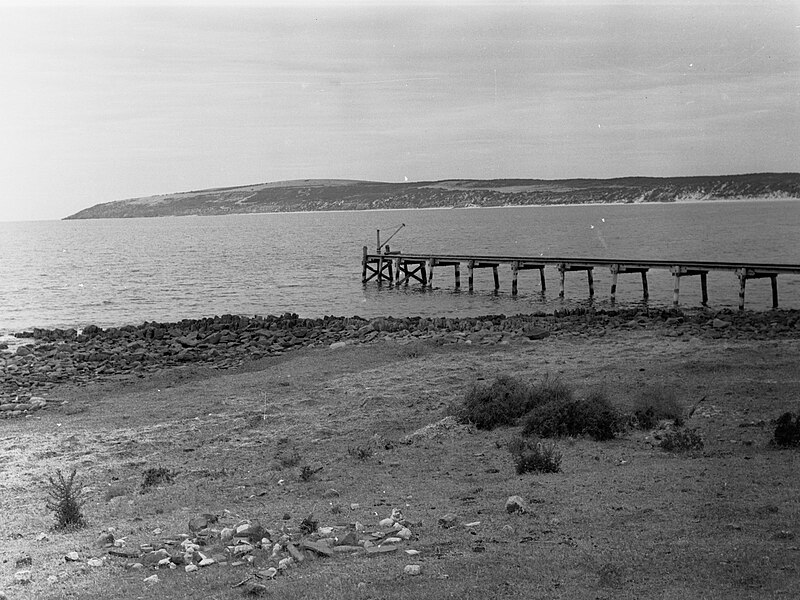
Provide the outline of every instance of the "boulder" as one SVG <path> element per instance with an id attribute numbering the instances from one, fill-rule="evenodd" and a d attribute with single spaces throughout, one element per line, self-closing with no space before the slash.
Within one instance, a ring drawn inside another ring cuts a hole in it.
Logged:
<path id="1" fill-rule="evenodd" d="M 517 495 L 515 495 L 508 498 L 505 504 L 505 508 L 507 513 L 524 513 L 528 511 L 527 505 L 523 498 Z"/>

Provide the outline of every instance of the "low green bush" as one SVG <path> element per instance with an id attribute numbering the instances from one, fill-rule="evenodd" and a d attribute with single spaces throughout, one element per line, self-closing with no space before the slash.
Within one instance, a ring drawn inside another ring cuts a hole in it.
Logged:
<path id="1" fill-rule="evenodd" d="M 781 447 L 785 447 L 800 446 L 800 416 L 790 412 L 784 412 L 776 421 L 776 427 L 773 434 L 773 443 Z"/>
<path id="2" fill-rule="evenodd" d="M 161 484 L 168 484 L 173 482 L 175 476 L 177 476 L 177 472 L 163 467 L 156 467 L 147 469 L 143 473 L 143 480 L 141 486 L 141 492 L 143 493 L 152 487 Z"/>
<path id="3" fill-rule="evenodd" d="M 548 377 L 535 384 L 530 385 L 510 375 L 498 375 L 489 385 L 476 385 L 468 393 L 462 402 L 449 411 L 464 423 L 472 423 L 479 429 L 489 430 L 499 426 L 507 426 L 515 424 L 518 419 L 536 407 L 549 402 L 573 397 L 571 390 L 559 380 Z"/>
<path id="4" fill-rule="evenodd" d="M 595 390 L 583 399 L 573 399 L 570 395 L 552 400 L 541 406 L 534 408 L 524 419 L 522 434 L 528 436 L 554 437 L 586 435 L 600 441 L 614 438 L 621 422 L 620 416 L 602 390 Z"/>
<path id="5" fill-rule="evenodd" d="M 700 450 L 704 447 L 704 442 L 701 435 L 695 429 L 676 429 L 667 432 L 663 437 L 659 445 L 663 450 L 671 452 L 686 452 Z"/>
<path id="6" fill-rule="evenodd" d="M 650 385 L 644 387 L 635 398 L 633 412 L 633 422 L 639 429 L 654 429 L 661 420 L 673 420 L 676 426 L 680 427 L 684 424 L 685 416 L 685 410 L 678 399 L 675 390 L 667 387 Z"/>
<path id="7" fill-rule="evenodd" d="M 545 473 L 555 473 L 560 472 L 560 466 L 562 455 L 555 442 L 524 439 L 518 437 L 509 442 L 508 449 L 514 459 L 515 466 L 517 474 L 522 474 L 530 472 Z"/>

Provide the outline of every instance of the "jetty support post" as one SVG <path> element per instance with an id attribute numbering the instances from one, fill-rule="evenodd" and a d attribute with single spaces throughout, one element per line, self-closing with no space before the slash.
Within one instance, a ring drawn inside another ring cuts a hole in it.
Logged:
<path id="1" fill-rule="evenodd" d="M 593 269 L 589 268 L 588 270 L 587 268 L 587 279 L 589 290 L 589 294 L 590 298 L 594 296 L 594 288 L 593 273 Z"/>
<path id="2" fill-rule="evenodd" d="M 468 288 L 469 292 L 473 292 L 474 282 L 474 271 L 475 261 L 471 259 L 467 261 L 468 277 Z"/>
<path id="3" fill-rule="evenodd" d="M 433 268 L 436 262 L 434 258 L 428 258 L 426 263 L 428 279 L 427 284 L 428 287 L 432 287 L 433 281 Z"/>
<path id="4" fill-rule="evenodd" d="M 540 277 L 541 289 L 542 294 L 544 294 L 546 290 L 546 284 L 544 272 L 544 266 L 543 266 L 539 269 L 540 273 Z"/>
<path id="5" fill-rule="evenodd" d="M 493 265 L 492 267 L 493 271 L 494 287 L 494 291 L 496 292 L 498 291 L 500 286 L 499 283 L 498 265 Z"/>
<path id="6" fill-rule="evenodd" d="M 460 289 L 460 268 L 461 264 L 460 261 L 454 262 L 454 273 L 455 289 L 458 290 Z"/>
<path id="7" fill-rule="evenodd" d="M 367 257 L 368 251 L 367 246 L 363 246 L 362 265 L 362 283 L 365 284 L 367 283 Z"/>
<path id="8" fill-rule="evenodd" d="M 516 296 L 518 292 L 518 279 L 519 265 L 519 261 L 514 261 L 511 263 L 512 277 L 512 295 Z"/>
<path id="9" fill-rule="evenodd" d="M 670 267 L 670 272 L 672 273 L 674 282 L 673 291 L 673 306 L 678 306 L 679 300 L 679 294 L 680 278 L 688 276 L 695 276 L 699 275 L 701 278 L 701 301 L 703 306 L 706 306 L 708 301 L 707 284 L 707 278 L 708 270 L 700 269 L 693 269 L 689 267 L 680 265 L 674 265 Z"/>
<path id="10" fill-rule="evenodd" d="M 643 298 L 645 301 L 649 299 L 649 290 L 647 276 L 647 269 L 641 271 L 641 280 L 642 284 Z"/>
<path id="11" fill-rule="evenodd" d="M 616 292 L 617 288 L 618 274 L 620 269 L 620 265 L 616 264 L 610 265 L 610 269 L 612 276 L 611 288 L 610 295 L 610 300 L 612 304 L 616 302 Z"/>
<path id="12" fill-rule="evenodd" d="M 394 280 L 399 287 L 400 283 L 400 266 L 401 258 L 397 257 L 393 259 L 394 275 Z"/>
<path id="13" fill-rule="evenodd" d="M 559 293 L 558 296 L 563 299 L 565 295 L 565 274 L 568 266 L 564 263 L 559 263 L 557 267 L 560 275 Z"/>
<path id="14" fill-rule="evenodd" d="M 739 296 L 739 310 L 744 310 L 746 280 L 751 279 L 770 278 L 771 282 L 772 302 L 772 309 L 778 309 L 778 301 L 777 272 L 763 271 L 745 268 L 736 269 L 736 273 L 739 278 L 740 283 Z"/>

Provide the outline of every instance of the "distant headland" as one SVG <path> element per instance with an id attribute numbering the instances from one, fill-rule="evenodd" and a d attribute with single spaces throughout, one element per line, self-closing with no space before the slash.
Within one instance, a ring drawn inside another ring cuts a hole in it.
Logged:
<path id="1" fill-rule="evenodd" d="M 676 177 L 631 177 L 608 179 L 567 179 L 559 180 L 513 179 L 477 180 L 465 179 L 395 183 L 349 180 L 321 179 L 298 180 L 191 191 L 101 203 L 71 215 L 65 219 L 119 218 L 345 210 L 448 208 L 619 203 L 645 203 L 750 199 L 800 199 L 800 173 L 759 173 L 735 175 Z"/>

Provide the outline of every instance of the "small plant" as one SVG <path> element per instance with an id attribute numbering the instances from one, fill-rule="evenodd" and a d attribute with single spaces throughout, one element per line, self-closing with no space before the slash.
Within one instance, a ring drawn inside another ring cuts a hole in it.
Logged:
<path id="1" fill-rule="evenodd" d="M 557 448 L 556 443 L 537 440 L 529 440 L 518 437 L 509 442 L 508 449 L 514 459 L 517 474 L 521 475 L 528 472 L 547 473 L 555 473 L 560 472 L 561 453 Z"/>
<path id="2" fill-rule="evenodd" d="M 69 476 L 65 478 L 61 471 L 57 470 L 55 475 L 48 478 L 50 486 L 48 490 L 49 500 L 45 506 L 55 513 L 56 529 L 67 530 L 77 530 L 86 526 L 86 522 L 81 510 L 84 503 L 82 496 L 82 487 L 76 479 L 76 470 L 73 469 Z"/>
<path id="3" fill-rule="evenodd" d="M 635 425 L 641 429 L 654 429 L 661 420 L 672 420 L 677 427 L 683 426 L 685 419 L 685 411 L 678 399 L 674 389 L 654 386 L 645 386 L 635 399 L 633 414 Z"/>
<path id="4" fill-rule="evenodd" d="M 296 467 L 301 461 L 303 459 L 295 447 L 290 449 L 281 449 L 276 455 L 276 457 L 282 467 L 287 468 Z"/>
<path id="5" fill-rule="evenodd" d="M 154 468 L 149 468 L 143 472 L 143 480 L 141 486 L 142 493 L 144 493 L 150 488 L 162 484 L 171 484 L 178 473 L 164 467 L 156 467 Z"/>
<path id="6" fill-rule="evenodd" d="M 365 461 L 372 457 L 374 453 L 374 451 L 372 447 L 368 445 L 359 445 L 352 447 L 348 447 L 347 451 L 349 456 L 356 459 L 360 461 Z"/>
<path id="7" fill-rule="evenodd" d="M 322 466 L 316 469 L 312 469 L 309 465 L 305 465 L 301 468 L 299 477 L 302 481 L 306 482 L 311 480 L 316 473 L 322 470 Z"/>
<path id="8" fill-rule="evenodd" d="M 309 535 L 317 530 L 318 526 L 318 521 L 314 519 L 314 514 L 310 514 L 303 519 L 300 523 L 299 527 L 300 531 L 303 535 Z"/>
<path id="9" fill-rule="evenodd" d="M 667 432 L 663 437 L 659 445 L 663 450 L 671 452 L 687 452 L 696 450 L 700 450 L 705 446 L 701 435 L 693 429 L 676 429 Z"/>
<path id="10" fill-rule="evenodd" d="M 621 418 L 602 390 L 592 391 L 585 399 L 576 400 L 568 396 L 553 400 L 542 406 L 532 410 L 525 419 L 522 434 L 528 436 L 554 437 L 587 435 L 599 441 L 613 439 L 620 425 Z"/>
<path id="11" fill-rule="evenodd" d="M 778 446 L 785 447 L 800 446 L 800 416 L 790 412 L 784 412 L 776 421 L 776 426 L 773 436 L 773 443 Z"/>

